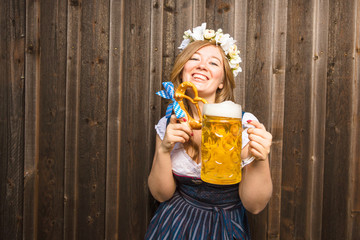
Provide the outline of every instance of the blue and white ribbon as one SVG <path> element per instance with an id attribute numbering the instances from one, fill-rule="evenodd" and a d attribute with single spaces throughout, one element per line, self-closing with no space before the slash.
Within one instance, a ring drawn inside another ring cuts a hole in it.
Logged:
<path id="1" fill-rule="evenodd" d="M 185 113 L 181 108 L 178 102 L 175 100 L 174 95 L 174 87 L 173 83 L 169 82 L 164 82 L 162 83 L 165 89 L 158 92 L 156 94 L 162 97 L 173 101 L 168 105 L 166 112 L 166 117 L 170 119 L 173 109 L 177 118 L 181 118 L 185 117 Z"/>

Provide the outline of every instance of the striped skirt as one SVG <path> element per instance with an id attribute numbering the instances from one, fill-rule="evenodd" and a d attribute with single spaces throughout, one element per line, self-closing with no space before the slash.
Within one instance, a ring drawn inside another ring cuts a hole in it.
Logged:
<path id="1" fill-rule="evenodd" d="M 244 207 L 240 201 L 235 204 L 214 205 L 198 201 L 183 192 L 176 191 L 173 197 L 168 201 L 161 203 L 153 218 L 150 223 L 145 239 L 197 239 L 201 240 L 208 239 L 250 239 L 249 231 Z"/>

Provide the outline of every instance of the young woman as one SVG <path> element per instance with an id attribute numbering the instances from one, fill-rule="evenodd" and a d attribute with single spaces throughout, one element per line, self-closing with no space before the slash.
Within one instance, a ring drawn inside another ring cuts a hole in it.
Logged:
<path id="1" fill-rule="evenodd" d="M 151 171 L 148 180 L 149 188 L 154 198 L 161 203 L 150 224 L 145 239 L 250 239 L 249 229 L 244 209 L 256 215 L 265 208 L 272 194 L 272 183 L 270 173 L 268 156 L 273 137 L 257 120 L 255 116 L 250 113 L 245 113 L 242 118 L 243 126 L 241 159 L 246 162 L 251 158 L 256 159 L 242 169 L 242 179 L 239 184 L 227 185 L 216 185 L 203 182 L 200 178 L 201 160 L 199 154 L 201 142 L 201 130 L 193 130 L 188 125 L 180 123 L 187 118 L 178 119 L 173 114 L 170 119 L 162 118 L 156 126 L 157 133 L 155 154 Z M 196 86 L 199 96 L 205 99 L 210 103 L 216 103 L 234 99 L 233 90 L 235 86 L 234 77 L 240 70 L 239 64 L 241 60 L 233 40 L 227 35 L 222 34 L 221 30 L 215 31 L 207 29 L 204 23 L 201 27 L 194 28 L 194 34 L 190 31 L 185 32 L 184 41 L 181 46 L 183 50 L 176 59 L 170 79 L 176 87 L 183 82 L 190 81 Z M 189 112 L 195 119 L 199 118 L 193 105 L 187 105 Z M 189 95 L 193 94 L 190 90 Z"/>

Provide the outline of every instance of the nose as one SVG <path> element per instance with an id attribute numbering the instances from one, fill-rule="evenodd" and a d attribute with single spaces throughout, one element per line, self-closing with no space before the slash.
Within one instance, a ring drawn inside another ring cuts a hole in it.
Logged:
<path id="1" fill-rule="evenodd" d="M 197 66 L 197 68 L 203 70 L 207 70 L 206 63 L 204 60 L 201 60 Z"/>

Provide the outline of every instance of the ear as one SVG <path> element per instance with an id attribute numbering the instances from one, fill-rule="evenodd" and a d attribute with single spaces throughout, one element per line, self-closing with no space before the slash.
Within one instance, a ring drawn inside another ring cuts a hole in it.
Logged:
<path id="1" fill-rule="evenodd" d="M 223 89 L 224 85 L 225 84 L 221 83 L 220 84 L 218 87 L 218 89 Z"/>

